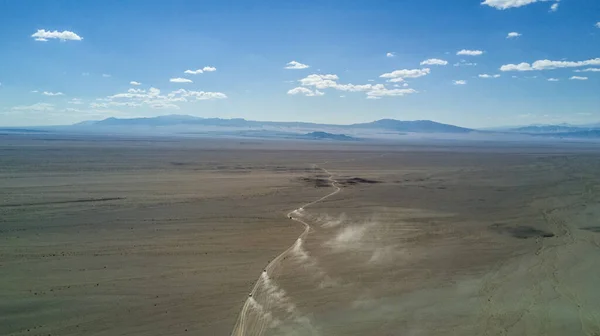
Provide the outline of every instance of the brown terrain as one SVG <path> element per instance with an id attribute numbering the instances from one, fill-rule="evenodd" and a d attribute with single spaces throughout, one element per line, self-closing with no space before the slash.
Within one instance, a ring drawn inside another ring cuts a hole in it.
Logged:
<path id="1" fill-rule="evenodd" d="M 580 144 L 513 146 L 495 144 L 475 145 L 298 142 L 257 140 L 62 138 L 0 135 L 0 335 L 487 335 L 600 335 L 600 155 L 594 147 Z"/>

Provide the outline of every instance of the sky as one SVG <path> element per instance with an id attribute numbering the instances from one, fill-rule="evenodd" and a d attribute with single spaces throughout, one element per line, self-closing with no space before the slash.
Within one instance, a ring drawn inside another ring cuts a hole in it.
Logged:
<path id="1" fill-rule="evenodd" d="M 403 120 L 430 120 L 469 127 L 567 123 L 583 124 L 600 122 L 600 0 L 486 0 L 254 1 L 185 1 L 181 0 L 159 1 L 68 1 L 0 0 L 0 126 L 63 125 L 112 117 L 127 118 L 179 114 L 208 117 L 349 124 L 387 118 Z"/>

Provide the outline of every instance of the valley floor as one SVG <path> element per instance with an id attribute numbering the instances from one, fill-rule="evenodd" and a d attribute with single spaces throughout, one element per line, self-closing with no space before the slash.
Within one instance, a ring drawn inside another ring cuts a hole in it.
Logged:
<path id="1" fill-rule="evenodd" d="M 1 139 L 0 151 L 0 335 L 230 335 L 245 304 L 252 299 L 243 335 L 600 335 L 600 205 L 600 154 L 592 149 L 575 146 L 528 147 L 453 145 L 350 144 L 191 139 L 52 139 L 12 136 Z M 304 228 L 285 214 L 334 191 L 332 180 L 341 191 L 292 215 L 310 225 L 309 234 L 297 241 Z M 288 252 L 262 275 L 267 264 L 289 247 Z M 259 293 L 247 296 L 258 281 Z"/>

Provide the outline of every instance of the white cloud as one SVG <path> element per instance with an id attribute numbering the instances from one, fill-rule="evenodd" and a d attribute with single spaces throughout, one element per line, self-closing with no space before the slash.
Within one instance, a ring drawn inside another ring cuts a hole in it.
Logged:
<path id="1" fill-rule="evenodd" d="M 475 56 L 483 55 L 484 51 L 478 50 L 468 50 L 464 49 L 457 52 L 456 55 L 460 55 Z"/>
<path id="2" fill-rule="evenodd" d="M 578 70 L 574 70 L 574 72 L 600 72 L 600 68 L 585 68 L 587 69 Z"/>
<path id="3" fill-rule="evenodd" d="M 107 78 L 111 77 L 111 75 L 109 74 L 102 74 L 102 77 Z"/>
<path id="4" fill-rule="evenodd" d="M 293 61 L 288 62 L 285 67 L 285 69 L 305 69 L 310 67 L 309 65 L 303 64 L 293 60 Z"/>
<path id="5" fill-rule="evenodd" d="M 386 57 L 391 58 L 396 56 L 395 52 L 388 52 L 387 54 L 386 52 Z"/>
<path id="6" fill-rule="evenodd" d="M 205 72 L 211 72 L 216 71 L 216 67 L 206 66 L 204 68 L 195 70 L 189 70 L 189 69 L 184 71 L 185 74 L 193 74 L 191 75 L 201 74 Z"/>
<path id="7" fill-rule="evenodd" d="M 170 82 L 177 83 L 193 83 L 193 81 L 189 79 L 185 78 L 172 78 L 171 77 Z"/>
<path id="8" fill-rule="evenodd" d="M 556 82 L 560 80 L 556 78 L 548 78 L 547 81 Z"/>
<path id="9" fill-rule="evenodd" d="M 521 62 L 523 63 L 516 64 L 512 64 L 502 65 L 500 69 L 502 71 L 529 71 L 533 70 L 530 64 L 525 62 Z"/>
<path id="10" fill-rule="evenodd" d="M 300 94 L 306 96 L 323 96 L 324 94 L 325 93 L 318 90 L 313 91 L 307 88 L 303 87 L 297 87 L 292 89 L 287 92 L 288 95 L 296 95 Z"/>
<path id="11" fill-rule="evenodd" d="M 338 75 L 330 74 L 323 75 L 317 74 L 311 74 L 306 77 L 299 80 L 302 86 L 314 86 L 319 89 L 323 89 L 336 87 L 338 85 L 335 81 L 339 79 Z"/>
<path id="12" fill-rule="evenodd" d="M 400 96 L 411 93 L 415 93 L 417 92 L 411 89 L 393 90 L 389 90 L 382 84 L 362 84 L 358 85 L 349 83 L 347 84 L 341 84 L 337 82 L 339 76 L 332 74 L 327 74 L 323 75 L 319 74 L 312 74 L 298 81 L 303 85 L 301 86 L 311 86 L 316 89 L 333 89 L 348 92 L 365 92 L 369 96 L 381 97 L 386 96 Z M 303 94 L 310 95 L 311 90 L 301 87 L 288 91 L 288 94 Z M 416 74 L 411 72 L 403 73 L 412 76 L 416 76 Z M 399 77 L 395 78 L 390 78 L 393 80 L 402 78 Z M 314 95 L 318 95 L 316 91 Z"/>
<path id="13" fill-rule="evenodd" d="M 97 103 L 95 102 L 90 103 L 90 107 L 96 109 L 114 107 L 137 107 L 142 106 L 142 103 L 132 102 L 108 101 L 110 102 Z"/>
<path id="14" fill-rule="evenodd" d="M 31 93 L 37 93 L 40 91 L 36 90 L 32 90 Z"/>
<path id="15" fill-rule="evenodd" d="M 50 96 L 60 96 L 65 95 L 61 92 L 51 92 L 46 91 L 42 92 L 43 95 Z"/>
<path id="16" fill-rule="evenodd" d="M 367 96 L 366 99 L 370 99 L 375 100 L 382 99 L 382 97 L 378 96 Z"/>
<path id="17" fill-rule="evenodd" d="M 179 99 L 194 98 L 197 100 L 224 99 L 229 98 L 223 93 L 219 92 L 215 92 L 195 91 L 191 90 L 179 89 L 168 94 L 167 97 L 172 101 L 179 101 Z"/>
<path id="18" fill-rule="evenodd" d="M 12 107 L 12 110 L 17 111 L 53 111 L 55 110 L 54 105 L 46 103 L 35 103 L 37 104 L 29 105 L 25 105 Z"/>
<path id="19" fill-rule="evenodd" d="M 486 74 L 479 74 L 478 77 L 481 78 L 498 78 L 502 75 L 496 74 L 492 75 Z"/>
<path id="20" fill-rule="evenodd" d="M 538 2 L 553 1 L 551 0 L 486 0 L 482 2 L 481 1 L 481 5 L 486 5 L 495 8 L 499 10 L 503 10 L 511 8 L 515 8 L 524 6 Z M 556 0 L 557 3 L 560 0 Z"/>
<path id="21" fill-rule="evenodd" d="M 560 3 L 555 3 L 551 5 L 550 10 L 552 12 L 556 12 L 558 10 L 559 4 Z"/>
<path id="22" fill-rule="evenodd" d="M 420 65 L 446 65 L 449 63 L 446 61 L 441 59 L 437 59 L 433 58 L 432 59 L 428 59 L 421 62 Z"/>
<path id="23" fill-rule="evenodd" d="M 90 104 L 91 108 L 107 108 L 115 106 L 126 107 L 138 107 L 143 106 L 155 109 L 179 109 L 179 106 L 173 103 L 217 99 L 226 99 L 227 97 L 224 93 L 218 92 L 210 92 L 179 89 L 171 92 L 165 95 L 161 94 L 161 90 L 153 87 L 147 90 L 134 88 L 129 89 L 124 93 L 120 93 L 101 99 L 97 99 L 102 102 Z"/>
<path id="24" fill-rule="evenodd" d="M 532 64 L 524 62 L 517 64 L 508 64 L 501 66 L 500 71 L 523 71 L 544 70 L 548 70 L 560 68 L 578 67 L 594 65 L 600 65 L 600 58 L 587 60 L 575 62 L 571 61 L 562 61 L 540 60 L 536 61 Z"/>
<path id="25" fill-rule="evenodd" d="M 372 90 L 367 92 L 367 98 L 369 99 L 373 99 L 375 98 L 370 98 L 368 97 L 373 97 L 380 98 L 386 96 L 403 96 L 409 94 L 417 93 L 417 91 L 413 89 L 388 89 L 383 86 L 384 85 L 378 84 L 373 87 Z"/>
<path id="26" fill-rule="evenodd" d="M 466 85 L 467 83 L 467 81 L 465 80 L 454 80 L 453 83 L 455 85 Z"/>
<path id="27" fill-rule="evenodd" d="M 38 29 L 37 32 L 31 35 L 36 41 L 41 41 L 45 42 L 49 39 L 58 39 L 62 41 L 71 40 L 79 41 L 84 39 L 72 31 L 64 31 L 60 32 L 55 30 L 56 31 L 47 31 L 44 29 Z"/>
<path id="28" fill-rule="evenodd" d="M 84 72 L 80 75 L 84 76 L 88 76 L 91 74 L 88 72 Z"/>
<path id="29" fill-rule="evenodd" d="M 516 38 L 521 36 L 523 35 L 517 32 L 511 32 L 509 33 L 508 34 L 506 38 L 508 39 L 512 38 Z"/>
<path id="30" fill-rule="evenodd" d="M 596 23 L 595 26 L 595 27 L 600 28 L 600 21 Z"/>
<path id="31" fill-rule="evenodd" d="M 477 66 L 477 63 L 467 62 L 465 60 L 461 60 L 461 61 L 454 64 L 452 65 L 456 67 L 465 66 Z"/>
<path id="32" fill-rule="evenodd" d="M 189 70 L 189 69 L 184 71 L 185 74 L 193 74 L 191 75 L 202 74 L 204 71 L 201 69 L 193 70 Z"/>
<path id="33" fill-rule="evenodd" d="M 73 98 L 69 101 L 67 102 L 70 104 L 77 104 L 75 105 L 83 104 L 83 101 L 81 99 L 77 98 Z"/>
<path id="34" fill-rule="evenodd" d="M 568 79 L 573 80 L 587 80 L 588 78 L 589 77 L 573 76 Z"/>
<path id="35" fill-rule="evenodd" d="M 404 78 L 417 78 L 428 75 L 431 72 L 429 68 L 424 68 L 422 69 L 408 69 L 396 70 L 392 72 L 380 75 L 381 78 L 387 78 L 389 82 L 400 82 L 404 81 Z"/>
<path id="36" fill-rule="evenodd" d="M 410 85 L 407 83 L 403 83 L 402 87 L 403 85 L 403 87 L 407 87 Z"/>
<path id="37" fill-rule="evenodd" d="M 138 86 L 142 84 L 142 83 L 136 81 L 132 81 L 131 80 L 130 85 Z"/>

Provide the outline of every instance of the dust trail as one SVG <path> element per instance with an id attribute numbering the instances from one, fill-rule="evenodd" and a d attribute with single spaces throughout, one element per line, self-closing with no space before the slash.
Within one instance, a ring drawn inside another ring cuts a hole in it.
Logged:
<path id="1" fill-rule="evenodd" d="M 294 245 L 291 253 L 295 256 L 297 261 L 306 268 L 310 271 L 311 276 L 314 280 L 319 282 L 318 288 L 322 288 L 332 286 L 336 284 L 336 281 L 332 279 L 318 263 L 309 253 L 303 246 L 303 240 L 299 238 Z"/>
<path id="2" fill-rule="evenodd" d="M 310 256 L 302 247 L 302 242 L 310 232 L 311 228 L 309 224 L 301 219 L 305 208 L 311 206 L 339 193 L 341 190 L 333 176 L 329 171 L 324 168 L 319 168 L 324 172 L 329 175 L 328 180 L 334 191 L 320 198 L 289 212 L 286 216 L 290 219 L 304 225 L 305 229 L 298 238 L 295 243 L 279 255 L 268 264 L 251 291 L 241 311 L 232 333 L 233 336 L 252 335 L 262 335 L 268 327 L 272 328 L 279 324 L 279 322 L 273 323 L 273 315 L 271 306 L 278 302 L 285 302 L 285 304 L 280 304 L 288 314 L 292 314 L 295 323 L 311 331 L 312 334 L 317 334 L 317 330 L 312 326 L 308 318 L 298 313 L 295 306 L 285 297 L 285 292 L 273 283 L 268 274 L 273 274 L 280 261 L 295 250 L 300 251 L 301 255 L 305 256 L 305 260 L 309 260 Z M 259 311 L 258 317 L 250 313 L 253 311 Z M 265 300 L 261 306 L 257 299 Z M 312 167 L 318 168 L 316 164 Z"/>

